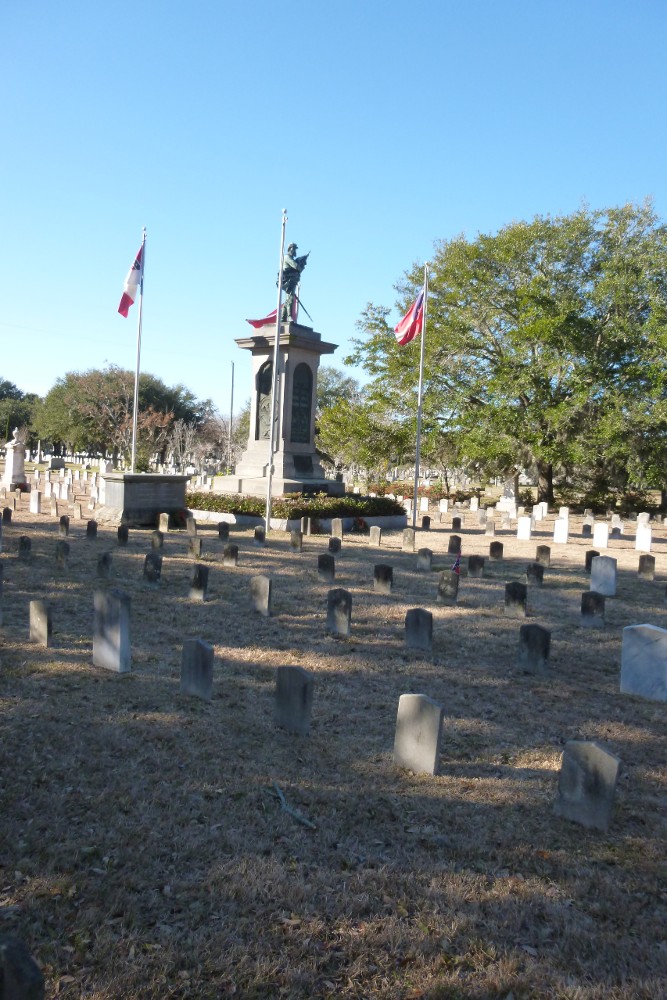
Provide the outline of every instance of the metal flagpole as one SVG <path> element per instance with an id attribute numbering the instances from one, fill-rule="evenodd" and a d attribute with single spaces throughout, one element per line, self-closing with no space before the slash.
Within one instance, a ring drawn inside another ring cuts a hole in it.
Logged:
<path id="1" fill-rule="evenodd" d="M 423 378 L 425 346 L 425 340 L 427 313 L 428 291 L 428 261 L 424 266 L 424 281 L 423 304 L 419 374 L 417 419 L 415 470 L 413 502 L 412 525 L 416 529 L 418 495 L 418 485 L 420 461 L 421 428 L 422 416 Z"/>
<path id="2" fill-rule="evenodd" d="M 276 442 L 277 416 L 276 412 L 277 404 L 279 345 L 281 322 L 283 269 L 285 234 L 287 218 L 286 210 L 283 208 L 282 220 L 278 285 L 278 296 L 273 361 L 273 372 L 270 415 L 270 443 L 265 514 L 265 532 L 268 533 L 270 529 L 271 503 L 271 491 L 273 472 L 273 464 Z"/>
<path id="3" fill-rule="evenodd" d="M 131 458 L 131 473 L 135 473 L 136 453 L 137 425 L 138 409 L 138 396 L 140 365 L 142 323 L 143 291 L 145 264 L 146 228 L 143 227 L 141 262 L 141 270 L 139 288 L 139 300 L 138 319 L 136 363 L 133 406 L 132 431 Z"/>
<path id="4" fill-rule="evenodd" d="M 228 474 L 231 474 L 232 440 L 233 407 L 234 391 L 234 362 L 231 362 L 231 388 L 230 411 L 229 431 L 228 454 Z"/>

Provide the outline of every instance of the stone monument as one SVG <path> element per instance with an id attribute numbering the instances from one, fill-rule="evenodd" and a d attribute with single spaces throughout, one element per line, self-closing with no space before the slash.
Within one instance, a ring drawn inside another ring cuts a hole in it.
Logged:
<path id="1" fill-rule="evenodd" d="M 24 434 L 15 427 L 12 433 L 12 437 L 5 445 L 5 466 L 1 485 L 11 490 L 27 482 L 24 465 L 25 461 L 25 445 Z"/>

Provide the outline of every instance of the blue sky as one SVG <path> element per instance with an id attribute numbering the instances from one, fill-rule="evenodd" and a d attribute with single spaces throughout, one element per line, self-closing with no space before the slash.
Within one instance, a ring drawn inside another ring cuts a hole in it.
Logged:
<path id="1" fill-rule="evenodd" d="M 287 238 L 311 253 L 301 295 L 318 331 L 341 347 L 328 361 L 340 368 L 365 303 L 396 305 L 394 285 L 414 262 L 428 260 L 435 240 L 496 230 L 512 220 L 653 199 L 659 215 L 667 217 L 665 116 L 667 7 L 663 0 L 563 0 L 556 2 L 341 0 L 337 3 L 218 0 L 119 2 L 26 0 L 5 6 L 0 20 L 3 154 L 0 158 L 1 376 L 43 395 L 64 372 L 114 364 L 135 368 L 136 306 L 126 321 L 116 313 L 125 275 L 140 244 L 142 225 L 148 230 L 141 368 L 229 410 L 231 362 L 235 363 L 235 410 L 249 395 L 249 356 L 233 342 L 251 331 L 244 318 L 266 315 L 275 305 L 282 208 L 288 211 Z"/>

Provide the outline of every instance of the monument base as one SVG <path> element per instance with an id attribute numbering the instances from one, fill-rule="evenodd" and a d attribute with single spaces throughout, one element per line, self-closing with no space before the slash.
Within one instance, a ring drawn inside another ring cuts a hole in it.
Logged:
<path id="1" fill-rule="evenodd" d="M 340 496 L 345 494 L 345 482 L 323 478 L 319 479 L 296 479 L 273 476 L 271 484 L 271 496 L 275 497 L 293 493 L 325 493 L 331 496 Z M 266 496 L 267 488 L 267 477 L 227 476 L 216 476 L 213 481 L 213 491 L 228 494 L 239 494 L 253 496 Z"/>
<path id="2" fill-rule="evenodd" d="M 131 527 L 157 527 L 160 513 L 167 511 L 175 521 L 186 509 L 186 487 L 191 477 L 184 475 L 168 475 L 136 473 L 111 473 L 101 475 L 100 501 L 102 506 L 96 512 L 96 519 L 106 524 L 123 523 Z"/>

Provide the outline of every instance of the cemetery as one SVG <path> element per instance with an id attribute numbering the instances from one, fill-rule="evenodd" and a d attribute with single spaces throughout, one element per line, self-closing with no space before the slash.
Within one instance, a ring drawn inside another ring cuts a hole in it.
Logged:
<path id="1" fill-rule="evenodd" d="M 97 525 L 88 484 L 35 513 L 28 494 L 5 495 L 0 558 L 1 930 L 28 944 L 52 997 L 482 997 L 654 998 L 665 994 L 665 722 L 667 714 L 667 526 L 653 519 L 649 564 L 632 520 L 593 549 L 582 516 L 552 508 L 535 518 L 487 509 L 485 522 L 468 506 L 421 509 L 416 527 L 349 531 L 335 519 L 320 531 L 257 530 L 251 525 L 190 519 L 180 530 Z"/>

